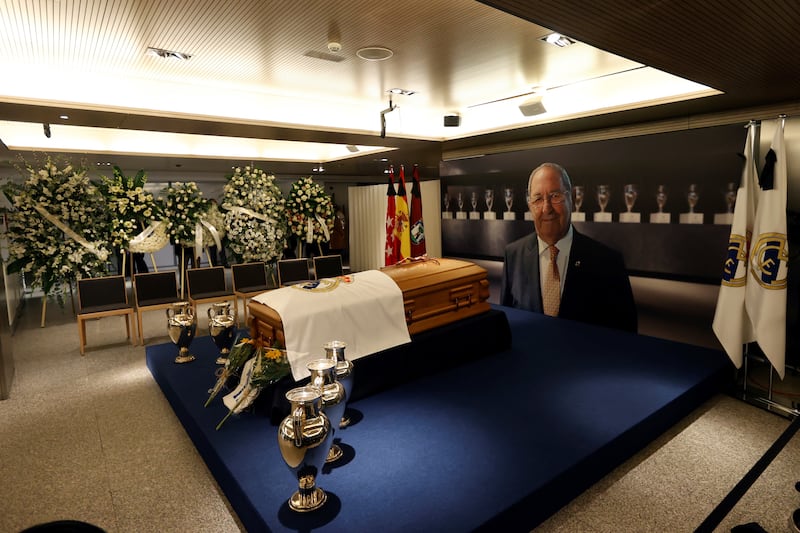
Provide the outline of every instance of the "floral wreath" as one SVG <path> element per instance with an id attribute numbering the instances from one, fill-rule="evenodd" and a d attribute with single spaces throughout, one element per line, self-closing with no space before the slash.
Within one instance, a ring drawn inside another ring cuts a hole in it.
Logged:
<path id="1" fill-rule="evenodd" d="M 246 166 L 235 168 L 223 190 L 222 209 L 225 213 L 225 228 L 230 249 L 238 261 L 246 262 L 255 261 L 273 262 L 282 256 L 286 241 L 286 223 L 285 200 L 272 175 L 268 175 L 262 169 Z"/>
<path id="2" fill-rule="evenodd" d="M 41 287 L 46 296 L 53 292 L 62 293 L 64 286 L 76 278 L 99 276 L 106 271 L 108 233 L 107 214 L 104 198 L 96 186 L 90 182 L 85 169 L 77 169 L 68 163 L 60 167 L 49 158 L 39 170 L 26 164 L 25 169 L 28 175 L 23 184 L 7 186 L 6 193 L 14 208 L 8 215 L 9 261 L 8 272 L 24 271 L 32 277 L 25 279 L 31 287 Z"/>
<path id="3" fill-rule="evenodd" d="M 195 247 L 197 225 L 209 208 L 209 202 L 205 198 L 195 182 L 180 182 L 165 188 L 162 192 L 162 204 L 167 233 L 172 243 L 188 247 Z"/>
<path id="4" fill-rule="evenodd" d="M 110 218 L 110 242 L 118 249 L 128 249 L 131 240 L 151 225 L 151 220 L 160 219 L 160 211 L 152 194 L 143 190 L 147 179 L 145 172 L 141 170 L 132 178 L 125 176 L 119 167 L 113 166 L 113 177 L 101 176 L 98 184 L 98 188 L 105 198 Z"/>
<path id="5" fill-rule="evenodd" d="M 290 231 L 300 238 L 301 242 L 310 243 L 314 242 L 321 243 L 330 241 L 330 232 L 334 226 L 334 208 L 330 196 L 326 194 L 322 185 L 315 183 L 311 177 L 305 177 L 292 184 L 287 201 L 287 211 Z"/>

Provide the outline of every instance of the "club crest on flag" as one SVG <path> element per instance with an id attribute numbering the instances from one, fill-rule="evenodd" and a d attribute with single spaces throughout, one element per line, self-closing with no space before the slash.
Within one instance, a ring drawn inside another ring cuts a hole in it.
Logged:
<path id="1" fill-rule="evenodd" d="M 767 233 L 761 235 L 751 251 L 750 266 L 750 271 L 753 277 L 763 288 L 775 290 L 782 290 L 787 288 L 787 273 L 788 253 L 786 243 L 786 235 L 778 233 Z"/>
<path id="2" fill-rule="evenodd" d="M 747 273 L 746 274 L 747 252 L 748 248 L 747 243 L 748 239 L 741 235 L 731 234 L 727 251 L 727 256 L 724 265 L 722 279 L 721 283 L 726 286 L 735 287 L 745 286 Z"/>

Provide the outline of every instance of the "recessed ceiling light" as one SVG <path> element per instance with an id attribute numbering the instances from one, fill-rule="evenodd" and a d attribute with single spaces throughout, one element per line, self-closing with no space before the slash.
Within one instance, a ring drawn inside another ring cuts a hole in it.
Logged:
<path id="1" fill-rule="evenodd" d="M 393 56 L 393 51 L 384 47 L 365 47 L 357 50 L 356 55 L 363 60 L 372 61 L 380 61 L 388 59 Z"/>
<path id="2" fill-rule="evenodd" d="M 69 118 L 69 116 L 65 114 L 63 114 L 58 117 L 63 120 L 68 120 Z"/>
<path id="3" fill-rule="evenodd" d="M 575 43 L 575 41 L 569 38 L 558 33 L 552 33 L 540 39 L 550 44 L 560 47 L 565 47 Z"/>
<path id="4" fill-rule="evenodd" d="M 158 48 L 152 47 L 147 47 L 147 55 L 168 59 L 188 60 L 192 57 L 190 54 Z"/>

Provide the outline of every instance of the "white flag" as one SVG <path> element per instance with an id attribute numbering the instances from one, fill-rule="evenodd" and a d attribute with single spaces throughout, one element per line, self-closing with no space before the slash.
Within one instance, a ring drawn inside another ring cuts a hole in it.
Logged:
<path id="1" fill-rule="evenodd" d="M 737 368 L 741 367 L 743 360 L 743 344 L 755 341 L 755 335 L 745 308 L 745 295 L 747 279 L 748 253 L 754 223 L 757 195 L 756 181 L 757 173 L 755 158 L 755 146 L 760 127 L 757 122 L 750 122 L 744 150 L 745 161 L 740 184 L 737 194 L 726 259 L 724 264 L 721 284 L 712 328 L 729 357 Z"/>
<path id="2" fill-rule="evenodd" d="M 786 305 L 787 291 L 788 251 L 786 213 L 787 191 L 787 165 L 784 141 L 784 116 L 776 122 L 776 129 L 760 181 L 760 190 L 749 258 L 749 276 L 746 288 L 746 308 L 754 329 L 757 342 L 782 380 L 785 372 Z M 771 189 L 768 183 L 773 176 L 774 180 Z"/>

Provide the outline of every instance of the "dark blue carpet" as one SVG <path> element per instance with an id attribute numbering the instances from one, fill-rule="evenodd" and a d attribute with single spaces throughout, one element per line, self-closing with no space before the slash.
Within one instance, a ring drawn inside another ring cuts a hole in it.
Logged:
<path id="1" fill-rule="evenodd" d="M 199 360 L 185 366 L 172 363 L 177 349 L 169 344 L 147 347 L 147 365 L 248 531 L 529 531 L 722 388 L 732 373 L 724 352 L 594 327 L 497 306 L 491 316 L 507 318 L 511 334 L 510 348 L 485 356 L 485 336 L 503 336 L 502 328 L 482 328 L 480 317 L 460 327 L 446 327 L 389 355 L 377 354 L 393 364 L 381 366 L 381 373 L 391 372 L 392 365 L 422 370 L 438 358 L 448 359 L 450 367 L 398 383 L 387 380 L 387 389 L 377 391 L 382 375 L 359 376 L 359 367 L 368 368 L 368 358 L 355 362 L 355 379 L 370 379 L 372 391 L 351 403 L 357 423 L 336 434 L 346 455 L 343 465 L 325 470 L 317 483 L 330 495 L 324 509 L 301 515 L 289 510 L 286 501 L 296 486 L 277 449 L 276 427 L 259 411 L 231 418 L 219 432 L 213 429 L 227 412 L 220 399 L 205 409 L 206 392 L 214 382 L 214 349 L 209 337 L 198 338 L 192 347 Z"/>

